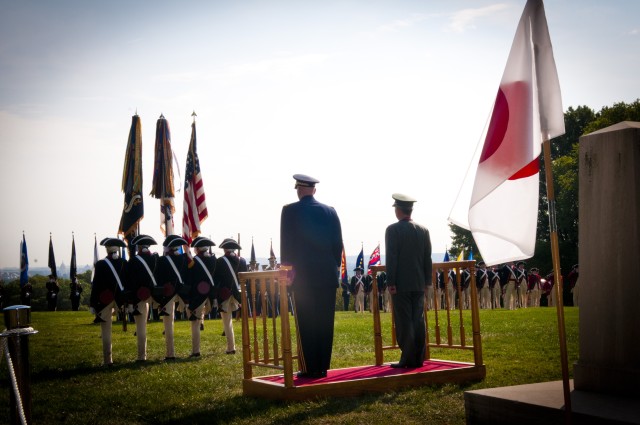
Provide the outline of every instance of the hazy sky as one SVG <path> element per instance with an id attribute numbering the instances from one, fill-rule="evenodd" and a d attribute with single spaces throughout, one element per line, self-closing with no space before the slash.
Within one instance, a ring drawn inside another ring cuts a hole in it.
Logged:
<path id="1" fill-rule="evenodd" d="M 383 0 L 143 2 L 31 1 L 0 0 L 0 167 L 4 200 L 0 225 L 0 267 L 18 266 L 22 230 L 26 236 L 31 267 L 47 265 L 48 233 L 52 232 L 57 261 L 69 265 L 72 231 L 75 235 L 79 266 L 92 262 L 94 237 L 116 236 L 124 200 L 120 189 L 126 143 L 133 114 L 138 111 L 142 124 L 145 217 L 140 230 L 162 241 L 159 225 L 159 201 L 150 197 L 156 121 L 161 113 L 167 118 L 181 175 L 174 178 L 182 188 L 193 110 L 197 113 L 198 148 L 209 213 L 202 232 L 217 242 L 240 233 L 247 258 L 253 237 L 258 257 L 268 257 L 270 240 L 279 258 L 279 222 L 282 205 L 297 201 L 292 174 L 303 173 L 319 178 L 316 199 L 335 207 L 341 219 L 347 255 L 357 255 L 363 243 L 366 258 L 380 242 L 384 253 L 384 228 L 395 220 L 390 194 L 401 191 L 418 199 L 413 218 L 430 229 L 434 252 L 443 252 L 451 244 L 447 218 L 491 108 L 525 1 L 457 0 L 435 1 Z M 546 0 L 545 6 L 565 108 L 586 105 L 594 109 L 640 98 L 640 1 Z M 181 233 L 182 191 L 176 194 L 176 233 Z"/>

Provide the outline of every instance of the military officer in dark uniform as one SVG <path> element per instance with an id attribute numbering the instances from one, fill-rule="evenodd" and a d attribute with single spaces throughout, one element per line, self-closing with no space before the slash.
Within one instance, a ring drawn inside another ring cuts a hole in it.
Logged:
<path id="1" fill-rule="evenodd" d="M 56 311 L 57 307 L 58 294 L 60 290 L 60 287 L 54 275 L 49 275 L 49 279 L 46 284 L 47 293 L 46 296 L 47 301 L 48 311 Z"/>
<path id="2" fill-rule="evenodd" d="M 180 254 L 180 247 L 188 245 L 187 241 L 178 235 L 168 235 L 163 243 L 164 249 L 164 255 L 159 258 L 155 273 L 155 279 L 158 286 L 153 290 L 153 298 L 159 305 L 160 312 L 163 322 L 166 347 L 165 360 L 175 360 L 174 331 L 174 314 L 175 304 L 178 298 L 178 293 L 184 293 L 188 261 L 187 254 Z"/>
<path id="3" fill-rule="evenodd" d="M 103 359 L 104 365 L 109 366 L 113 364 L 112 357 L 112 317 L 114 310 L 124 303 L 125 276 L 126 261 L 120 257 L 121 248 L 126 244 L 118 238 L 105 238 L 99 243 L 106 248 L 107 256 L 95 264 L 95 270 L 90 298 L 90 306 L 96 315 L 94 323 L 100 323 L 102 337 Z"/>
<path id="4" fill-rule="evenodd" d="M 216 266 L 216 256 L 210 253 L 210 248 L 216 244 L 208 238 L 200 236 L 192 241 L 191 246 L 194 250 L 193 264 L 190 267 L 188 275 L 188 283 L 189 289 L 187 313 L 187 317 L 191 324 L 192 348 L 192 352 L 191 357 L 200 357 L 200 327 L 205 315 L 211 311 L 210 295 L 213 290 L 214 284 L 214 277 Z"/>
<path id="5" fill-rule="evenodd" d="M 150 305 L 152 302 L 152 290 L 158 286 L 154 273 L 159 260 L 158 253 L 151 253 L 149 247 L 158 243 L 150 236 L 146 235 L 138 235 L 133 238 L 130 243 L 135 247 L 136 251 L 135 255 L 131 258 L 128 264 L 128 285 L 127 290 L 129 303 L 133 306 L 133 315 L 136 326 L 137 348 L 137 361 L 142 362 L 146 360 L 147 356 L 147 322 Z"/>
<path id="6" fill-rule="evenodd" d="M 20 297 L 22 305 L 31 306 L 31 299 L 33 292 L 33 288 L 30 282 L 26 281 L 28 282 L 21 286 L 20 291 Z"/>
<path id="7" fill-rule="evenodd" d="M 224 250 L 224 255 L 216 260 L 216 265 L 214 277 L 216 295 L 224 331 L 227 341 L 226 354 L 235 354 L 235 338 L 232 324 L 233 312 L 237 310 L 240 306 L 241 295 L 238 279 L 238 273 L 248 271 L 246 260 L 235 252 L 242 248 L 233 238 L 226 238 L 218 246 Z"/>
<path id="8" fill-rule="evenodd" d="M 390 365 L 395 368 L 414 368 L 422 366 L 426 355 L 426 331 L 424 315 L 424 307 L 426 286 L 432 282 L 431 244 L 429 232 L 425 227 L 413 221 L 411 217 L 413 209 L 413 205 L 416 200 L 406 195 L 396 193 L 391 196 L 394 200 L 395 214 L 398 221 L 388 226 L 385 233 L 387 284 L 391 295 L 395 320 L 397 340 L 401 351 L 400 361 Z"/>
<path id="9" fill-rule="evenodd" d="M 83 289 L 80 283 L 78 282 L 77 277 L 74 276 L 70 283 L 70 298 L 72 309 L 72 311 L 78 311 L 79 309 L 80 302 Z"/>
<path id="10" fill-rule="evenodd" d="M 339 218 L 334 208 L 319 202 L 315 198 L 317 179 L 297 173 L 294 177 L 298 201 L 284 206 L 281 215 L 281 264 L 293 267 L 293 278 L 291 284 L 297 317 L 302 359 L 302 370 L 298 373 L 299 377 L 317 378 L 325 376 L 330 366 L 333 340 L 336 291 L 343 247 L 341 225 Z"/>

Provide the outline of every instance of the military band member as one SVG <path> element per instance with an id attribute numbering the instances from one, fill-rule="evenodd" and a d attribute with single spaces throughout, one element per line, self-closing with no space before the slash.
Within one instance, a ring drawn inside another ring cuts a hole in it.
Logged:
<path id="1" fill-rule="evenodd" d="M 47 300 L 48 311 L 56 311 L 57 307 L 58 294 L 60 290 L 59 285 L 56 279 L 53 275 L 49 275 L 49 279 L 46 284 L 47 294 L 46 296 Z"/>
<path id="2" fill-rule="evenodd" d="M 352 290 L 355 295 L 355 312 L 364 313 L 365 305 L 364 307 L 366 278 L 363 274 L 363 270 L 361 267 L 357 267 L 353 270 L 355 273 L 351 280 L 351 286 Z"/>
<path id="3" fill-rule="evenodd" d="M 136 326 L 137 348 L 137 361 L 142 362 L 147 360 L 147 321 L 149 313 L 150 304 L 152 304 L 152 291 L 159 286 L 154 275 L 159 259 L 158 253 L 151 253 L 149 247 L 158 244 L 153 238 L 147 235 L 138 235 L 133 238 L 130 243 L 135 248 L 136 252 L 128 263 L 128 286 L 127 290 L 129 303 L 133 306 L 133 315 Z"/>
<path id="4" fill-rule="evenodd" d="M 489 278 L 489 282 L 491 294 L 491 307 L 489 308 L 497 309 L 501 308 L 501 300 L 502 288 L 500 282 L 500 277 L 495 266 L 488 273 Z"/>
<path id="5" fill-rule="evenodd" d="M 193 262 L 188 275 L 189 292 L 187 314 L 189 320 L 191 324 L 192 348 L 192 352 L 191 357 L 200 357 L 200 324 L 204 319 L 204 315 L 209 313 L 211 309 L 210 299 L 210 295 L 213 290 L 214 284 L 213 276 L 216 268 L 216 256 L 210 253 L 210 248 L 216 244 L 208 238 L 199 236 L 192 241 L 191 246 L 194 250 Z"/>
<path id="6" fill-rule="evenodd" d="M 528 276 L 529 305 L 529 306 L 534 307 L 540 307 L 541 287 L 541 279 L 538 268 L 535 267 L 530 269 L 530 273 Z"/>
<path id="7" fill-rule="evenodd" d="M 242 248 L 233 238 L 225 238 L 218 247 L 224 249 L 224 255 L 216 260 L 216 265 L 214 277 L 216 288 L 215 290 L 227 343 L 226 354 L 235 354 L 236 351 L 234 330 L 232 324 L 233 312 L 239 309 L 241 300 L 240 287 L 238 280 L 238 273 L 247 271 L 248 267 L 245 259 L 235 252 Z"/>
<path id="8" fill-rule="evenodd" d="M 519 307 L 522 308 L 526 308 L 528 303 L 527 301 L 528 295 L 528 281 L 527 274 L 525 268 L 525 263 L 522 261 L 518 261 L 515 271 L 516 277 L 517 299 Z"/>
<path id="9" fill-rule="evenodd" d="M 78 311 L 79 309 L 80 302 L 83 289 L 80 283 L 74 275 L 70 283 L 70 296 L 72 311 Z"/>
<path id="10" fill-rule="evenodd" d="M 485 309 L 491 309 L 491 294 L 489 278 L 488 272 L 484 260 L 477 263 L 478 269 L 476 269 L 476 286 L 478 290 L 480 297 L 480 308 Z"/>
<path id="11" fill-rule="evenodd" d="M 516 274 L 516 270 L 515 266 L 509 266 L 505 264 L 502 268 L 502 276 L 506 276 L 506 283 L 503 288 L 504 298 L 504 308 L 510 310 L 516 310 L 516 300 L 517 296 L 516 287 L 517 281 Z"/>
<path id="12" fill-rule="evenodd" d="M 175 360 L 174 331 L 174 313 L 175 305 L 178 299 L 178 293 L 184 293 L 188 261 L 187 254 L 180 254 L 180 247 L 188 245 L 187 241 L 178 235 L 168 235 L 163 243 L 164 249 L 164 255 L 159 258 L 156 270 L 154 274 L 157 285 L 152 294 L 154 299 L 159 305 L 160 315 L 163 321 L 166 349 L 165 356 L 165 360 Z"/>
<path id="13" fill-rule="evenodd" d="M 124 303 L 125 275 L 126 261 L 119 257 L 121 249 L 126 246 L 124 242 L 117 238 L 105 238 L 99 243 L 106 248 L 107 256 L 96 263 L 90 298 L 90 305 L 96 316 L 94 323 L 100 323 L 103 353 L 103 364 L 109 366 L 113 364 L 112 357 L 112 317 L 114 310 Z"/>

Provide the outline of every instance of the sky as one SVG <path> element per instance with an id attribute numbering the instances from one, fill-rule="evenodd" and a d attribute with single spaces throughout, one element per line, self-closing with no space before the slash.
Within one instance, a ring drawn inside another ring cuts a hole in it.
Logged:
<path id="1" fill-rule="evenodd" d="M 269 257 L 270 243 L 279 258 L 280 213 L 284 204 L 297 201 L 292 174 L 301 173 L 318 178 L 316 199 L 336 208 L 341 221 L 346 254 L 352 256 L 364 249 L 366 259 L 379 243 L 384 256 L 384 231 L 395 219 L 391 195 L 397 192 L 416 197 L 413 219 L 429 228 L 434 252 L 444 252 L 451 243 L 447 218 L 490 113 L 525 0 L 446 0 L 438 1 L 389 0 L 125 2 L 47 1 L 0 1 L 0 167 L 3 201 L 0 225 L 0 267 L 17 267 L 23 231 L 28 245 L 30 267 L 46 267 L 50 234 L 58 263 L 69 264 L 73 234 L 79 266 L 93 262 L 94 238 L 116 237 L 124 199 L 121 189 L 124 156 L 132 115 L 139 114 L 142 123 L 144 216 L 140 230 L 161 242 L 159 201 L 150 196 L 156 121 L 162 113 L 169 123 L 176 162 L 176 233 L 181 232 L 183 181 L 193 110 L 197 115 L 198 150 L 209 216 L 202 224 L 202 233 L 218 244 L 226 237 L 239 237 L 246 258 L 253 240 L 257 257 Z M 565 109 L 585 105 L 597 111 L 618 102 L 634 102 L 640 95 L 640 1 L 548 0 L 544 2 Z"/>

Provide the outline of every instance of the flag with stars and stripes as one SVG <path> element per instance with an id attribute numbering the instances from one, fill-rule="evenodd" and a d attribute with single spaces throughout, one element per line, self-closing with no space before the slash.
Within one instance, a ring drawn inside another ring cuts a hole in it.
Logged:
<path id="1" fill-rule="evenodd" d="M 193 122 L 190 144 L 186 162 L 185 175 L 184 198 L 182 231 L 184 239 L 191 243 L 192 239 L 198 236 L 201 232 L 201 224 L 208 216 L 202 177 L 196 147 L 196 129 L 195 122 Z"/>

